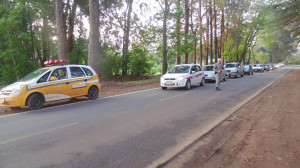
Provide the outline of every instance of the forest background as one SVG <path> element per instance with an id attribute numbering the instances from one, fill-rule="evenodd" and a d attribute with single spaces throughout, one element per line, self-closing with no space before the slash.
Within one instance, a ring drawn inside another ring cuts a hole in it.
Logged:
<path id="1" fill-rule="evenodd" d="M 220 57 L 223 63 L 228 62 L 240 62 L 244 64 L 263 63 L 275 63 L 284 62 L 288 64 L 300 64 L 300 2 L 296 0 L 146 0 L 15 0 L 0 0 L 0 85 L 5 85 L 13 82 L 23 77 L 30 72 L 44 66 L 44 60 L 68 59 L 71 64 L 87 64 L 91 66 L 97 71 L 101 78 L 111 79 L 116 76 L 140 76 L 166 73 L 169 68 L 175 64 L 192 63 L 203 65 L 214 63 Z"/>

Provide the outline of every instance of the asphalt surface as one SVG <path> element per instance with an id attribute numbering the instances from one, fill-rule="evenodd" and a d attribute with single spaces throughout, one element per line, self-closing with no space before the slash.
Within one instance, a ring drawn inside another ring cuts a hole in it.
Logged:
<path id="1" fill-rule="evenodd" d="M 215 83 L 206 83 L 204 87 L 197 86 L 188 91 L 183 89 L 169 89 L 164 91 L 159 88 L 140 92 L 112 97 L 43 109 L 19 114 L 0 117 L 0 168 L 69 168 L 80 167 L 97 168 L 101 167 L 110 168 L 126 168 L 155 167 L 162 162 L 173 156 L 190 142 L 208 130 L 207 126 L 216 121 L 230 109 L 257 92 L 291 69 L 283 68 L 274 71 L 262 73 L 256 73 L 252 76 L 245 76 L 241 78 L 231 78 L 220 84 L 221 92 L 215 92 Z"/>

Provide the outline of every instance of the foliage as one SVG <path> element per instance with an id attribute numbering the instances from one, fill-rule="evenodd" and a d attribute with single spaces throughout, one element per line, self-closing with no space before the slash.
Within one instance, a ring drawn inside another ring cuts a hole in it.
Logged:
<path id="1" fill-rule="evenodd" d="M 151 56 L 149 52 L 146 48 L 134 44 L 132 47 L 132 49 L 129 53 L 129 68 L 132 75 L 139 76 L 144 75 L 150 72 L 153 65 L 148 62 L 151 60 Z"/>

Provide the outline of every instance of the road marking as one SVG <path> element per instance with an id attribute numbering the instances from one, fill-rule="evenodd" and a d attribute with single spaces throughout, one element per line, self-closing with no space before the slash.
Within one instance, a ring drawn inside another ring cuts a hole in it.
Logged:
<path id="1" fill-rule="evenodd" d="M 190 93 L 191 92 L 188 92 L 184 93 L 173 96 L 162 99 L 159 100 L 162 101 L 174 98 L 180 96 L 185 95 Z"/>
<path id="2" fill-rule="evenodd" d="M 75 122 L 73 123 L 72 123 L 64 125 L 57 127 L 42 131 L 34 133 L 20 137 L 13 139 L 2 142 L 0 142 L 0 145 L 4 145 L 10 143 L 18 141 L 29 138 L 35 136 L 40 135 L 54 131 L 60 129 L 76 125 L 77 124 L 79 123 Z"/>

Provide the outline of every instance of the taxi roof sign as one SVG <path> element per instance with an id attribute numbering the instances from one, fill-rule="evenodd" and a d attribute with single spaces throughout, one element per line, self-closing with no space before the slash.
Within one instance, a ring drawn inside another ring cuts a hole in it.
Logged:
<path id="1" fill-rule="evenodd" d="M 49 60 L 44 62 L 44 65 L 48 66 L 61 65 L 69 64 L 69 61 L 65 59 L 59 59 L 57 60 Z"/>

